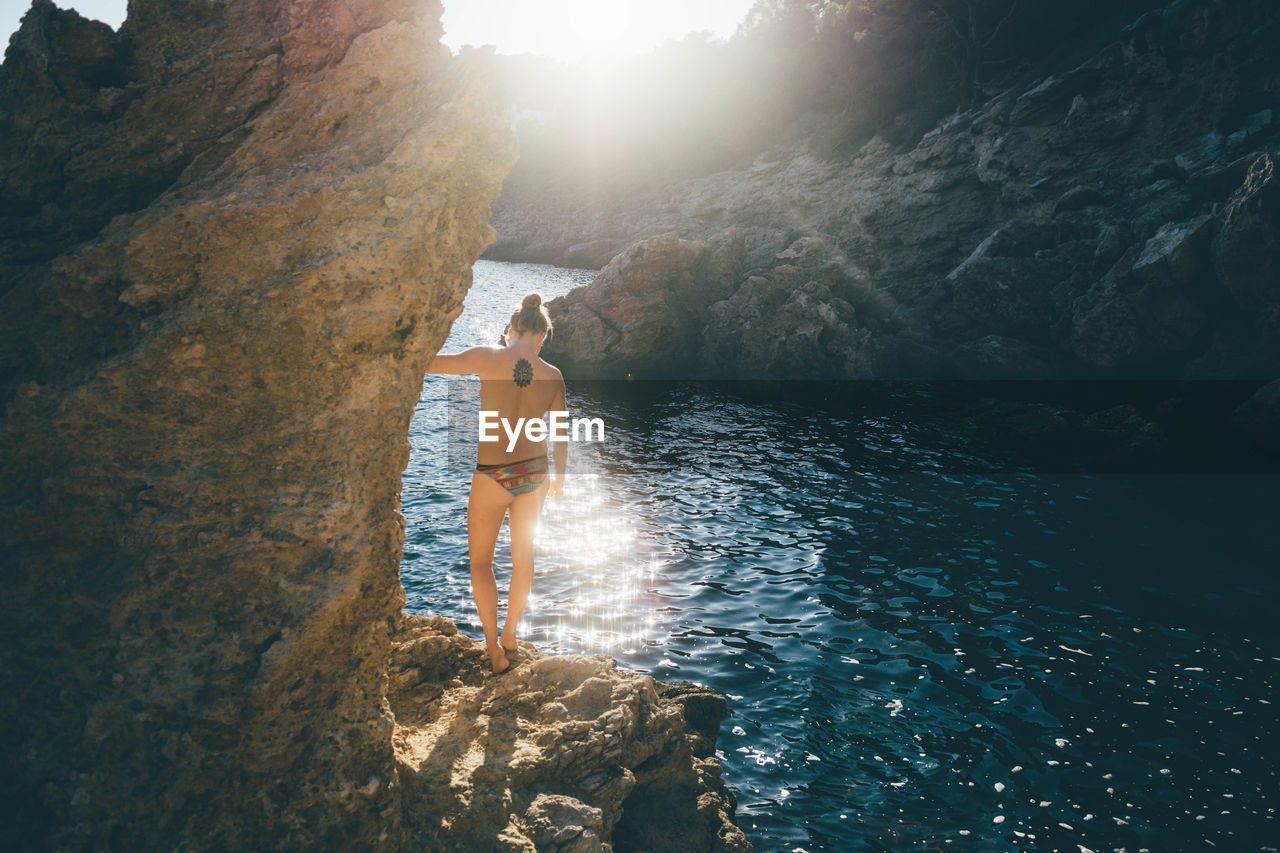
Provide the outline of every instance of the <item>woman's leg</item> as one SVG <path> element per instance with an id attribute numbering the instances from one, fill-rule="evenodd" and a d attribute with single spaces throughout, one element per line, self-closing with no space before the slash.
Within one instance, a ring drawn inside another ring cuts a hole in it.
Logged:
<path id="1" fill-rule="evenodd" d="M 468 507 L 467 522 L 471 587 L 478 611 L 493 672 L 501 672 L 509 665 L 498 643 L 497 626 L 497 588 L 493 568 L 494 550 L 504 515 L 512 502 L 510 493 L 488 476 L 477 472 L 473 476 Z"/>
<path id="2" fill-rule="evenodd" d="M 531 589 L 534 571 L 533 540 L 542 505 L 549 488 L 549 477 L 535 490 L 516 496 L 509 507 L 509 522 L 512 568 L 506 618 L 500 641 L 504 649 L 513 650 L 517 647 L 517 627 Z"/>

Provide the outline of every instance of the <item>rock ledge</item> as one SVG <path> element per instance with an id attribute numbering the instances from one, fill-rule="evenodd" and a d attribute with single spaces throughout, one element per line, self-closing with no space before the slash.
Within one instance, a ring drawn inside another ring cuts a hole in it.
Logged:
<path id="1" fill-rule="evenodd" d="M 750 851 L 753 847 L 732 820 L 736 800 L 720 779 L 720 765 L 714 754 L 716 730 L 728 711 L 723 695 L 691 683 L 661 684 L 649 676 L 621 670 L 609 656 L 545 656 L 529 643 L 521 643 L 508 672 L 490 676 L 482 646 L 459 632 L 449 619 L 405 614 L 394 642 L 390 671 L 389 699 L 396 718 L 393 740 L 404 795 L 406 828 L 428 849 L 581 852 L 618 850 Z"/>

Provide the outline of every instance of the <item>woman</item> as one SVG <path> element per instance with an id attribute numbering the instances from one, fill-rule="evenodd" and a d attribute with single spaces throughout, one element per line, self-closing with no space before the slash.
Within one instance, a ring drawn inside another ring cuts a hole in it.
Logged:
<path id="1" fill-rule="evenodd" d="M 511 665 L 505 653 L 517 651 L 517 626 L 531 588 L 533 573 L 533 534 L 547 491 L 556 501 L 561 498 L 567 453 L 566 442 L 554 442 L 555 478 L 549 481 L 545 442 L 530 441 L 522 430 L 510 452 L 506 431 L 499 429 L 500 441 L 479 442 L 477 465 L 472 477 L 468 510 L 468 533 L 471 586 L 480 617 L 493 674 L 503 672 Z M 561 372 L 537 355 L 552 330 L 552 322 L 539 294 L 531 292 L 511 318 L 504 346 L 477 346 L 455 355 L 438 354 L 427 371 L 439 374 L 479 374 L 482 411 L 497 411 L 499 418 L 514 426 L 519 418 L 545 418 L 548 411 L 565 409 L 565 389 Z M 497 630 L 497 587 L 493 569 L 494 549 L 504 516 L 509 516 L 512 568 L 506 620 L 499 637 Z"/>

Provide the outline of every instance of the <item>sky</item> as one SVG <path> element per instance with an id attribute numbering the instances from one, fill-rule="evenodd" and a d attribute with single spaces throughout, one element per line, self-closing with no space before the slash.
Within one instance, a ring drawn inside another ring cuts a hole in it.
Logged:
<path id="1" fill-rule="evenodd" d="M 445 44 L 455 51 L 465 45 L 493 44 L 504 54 L 532 53 L 569 61 L 646 53 L 667 39 L 679 39 L 692 32 L 709 31 L 713 37 L 728 38 L 752 4 L 752 0 L 451 0 L 445 0 Z M 57 6 L 74 8 L 83 15 L 119 27 L 125 16 L 126 0 L 54 0 Z M 0 0 L 0 42 L 4 47 L 30 4 L 29 0 Z"/>
<path id="2" fill-rule="evenodd" d="M 75 8 L 82 16 L 102 21 L 116 28 L 124 21 L 127 4 L 126 0 L 53 0 L 59 8 Z M 0 47 L 7 47 L 11 35 L 18 27 L 21 18 L 30 7 L 30 0 L 0 0 Z"/>
<path id="3" fill-rule="evenodd" d="M 464 45 L 496 44 L 499 54 L 535 53 L 567 61 L 647 53 L 666 39 L 680 39 L 689 33 L 706 30 L 719 39 L 731 36 L 754 0 L 455 0 L 444 5 L 445 44 L 455 50 Z"/>

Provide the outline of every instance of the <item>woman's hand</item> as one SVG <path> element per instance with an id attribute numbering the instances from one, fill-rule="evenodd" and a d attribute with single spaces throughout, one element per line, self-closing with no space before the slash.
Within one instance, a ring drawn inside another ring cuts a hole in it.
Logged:
<path id="1" fill-rule="evenodd" d="M 550 488 L 549 495 L 553 501 L 559 502 L 562 498 L 563 494 L 563 476 L 556 476 L 552 481 Z"/>

